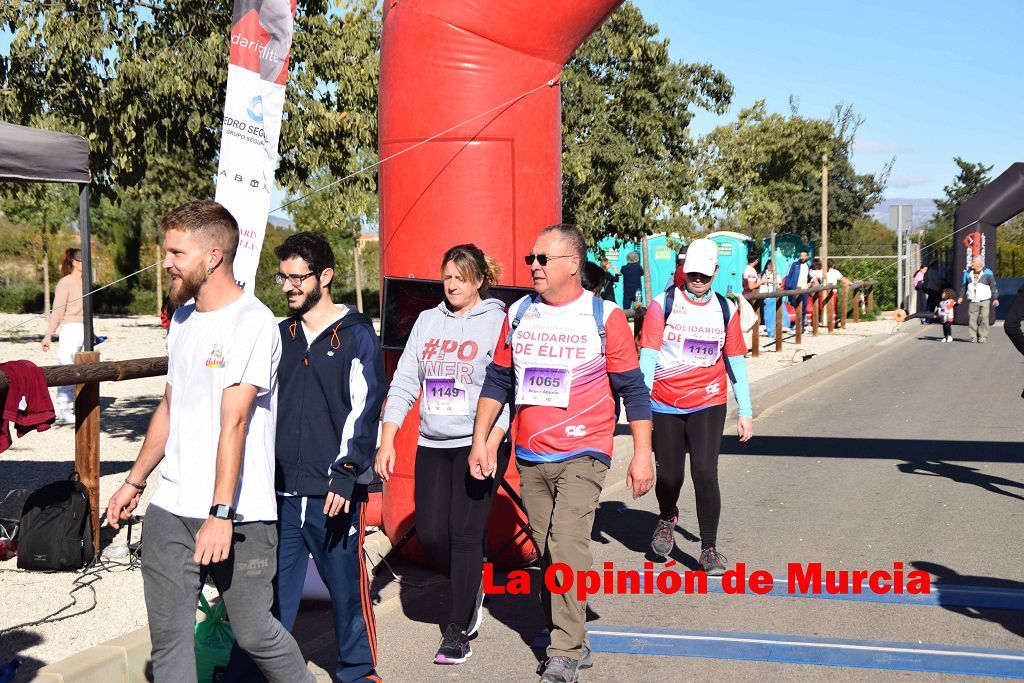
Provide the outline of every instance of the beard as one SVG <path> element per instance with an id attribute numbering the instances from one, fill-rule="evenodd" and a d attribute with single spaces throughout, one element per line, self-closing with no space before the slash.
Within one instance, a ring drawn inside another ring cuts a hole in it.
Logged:
<path id="1" fill-rule="evenodd" d="M 181 272 L 178 281 L 177 286 L 172 285 L 169 295 L 172 303 L 176 306 L 181 306 L 190 300 L 196 297 L 202 285 L 206 282 L 208 275 L 206 269 L 201 266 L 190 272 Z"/>
<path id="2" fill-rule="evenodd" d="M 300 300 L 298 296 L 293 299 L 289 299 L 288 304 L 290 311 L 299 316 L 303 315 L 317 305 L 322 297 L 322 289 L 318 286 L 311 291 L 305 294 Z M 293 305 L 293 301 L 298 302 Z"/>

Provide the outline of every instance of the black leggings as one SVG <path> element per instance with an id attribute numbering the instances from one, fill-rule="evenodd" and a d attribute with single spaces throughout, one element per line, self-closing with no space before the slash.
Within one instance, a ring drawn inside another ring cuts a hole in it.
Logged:
<path id="1" fill-rule="evenodd" d="M 721 508 L 721 499 L 718 478 L 718 462 L 726 413 L 726 405 L 718 405 L 687 414 L 653 413 L 653 444 L 657 466 L 657 479 L 655 489 L 662 519 L 672 519 L 677 513 L 677 503 L 685 476 L 685 462 L 687 450 L 691 457 L 691 477 L 693 481 L 702 548 L 715 547 Z"/>
<path id="2" fill-rule="evenodd" d="M 508 465 L 510 446 L 506 441 L 498 450 L 498 469 L 495 477 L 481 481 L 470 476 L 468 469 L 469 446 L 454 448 L 434 448 L 418 445 L 415 466 L 415 497 L 416 530 L 420 541 L 434 565 L 448 577 L 452 596 L 449 622 L 466 629 L 474 608 L 480 587 L 486 528 L 497 486 Z"/>
<path id="3" fill-rule="evenodd" d="M 945 320 L 942 324 L 944 337 L 952 337 L 952 323 Z"/>

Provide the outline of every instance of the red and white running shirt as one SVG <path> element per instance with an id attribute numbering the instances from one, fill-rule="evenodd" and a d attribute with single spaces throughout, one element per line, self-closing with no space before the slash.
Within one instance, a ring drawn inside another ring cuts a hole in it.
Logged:
<path id="1" fill-rule="evenodd" d="M 726 299 L 729 310 L 728 334 L 723 322 L 723 314 L 717 296 L 712 292 L 707 300 L 695 303 L 683 290 L 677 289 L 674 296 L 673 309 L 666 325 L 664 310 L 666 293 L 662 293 L 654 298 L 645 316 L 640 346 L 660 351 L 654 375 L 651 407 L 654 412 L 682 414 L 727 403 L 727 376 L 722 352 L 729 356 L 743 356 L 747 351 L 735 305 Z"/>
<path id="2" fill-rule="evenodd" d="M 612 302 L 603 302 L 606 345 L 605 356 L 601 356 L 600 339 L 593 312 L 593 294 L 583 290 L 579 297 L 565 305 L 555 306 L 539 301 L 530 305 L 515 331 L 509 346 L 505 344 L 512 323 L 525 297 L 509 307 L 493 358 L 494 366 L 514 369 L 516 414 L 514 422 L 516 457 L 529 462 L 557 462 L 588 454 L 610 464 L 615 423 L 615 409 L 608 373 L 638 372 L 638 359 L 632 334 L 622 310 Z"/>

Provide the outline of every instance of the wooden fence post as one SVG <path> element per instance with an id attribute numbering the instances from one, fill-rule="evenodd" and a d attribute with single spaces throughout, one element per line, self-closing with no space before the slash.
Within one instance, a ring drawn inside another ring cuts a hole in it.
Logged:
<path id="1" fill-rule="evenodd" d="M 797 317 L 795 329 L 795 343 L 798 344 L 802 343 L 803 324 L 804 314 L 804 308 L 805 300 L 803 294 L 798 297 L 796 308 L 796 317 Z"/>
<path id="2" fill-rule="evenodd" d="M 784 303 L 782 297 L 775 297 L 776 302 L 775 325 L 775 352 L 781 352 L 783 343 L 782 336 L 782 317 L 784 310 Z"/>
<path id="3" fill-rule="evenodd" d="M 819 306 L 819 293 L 816 293 L 813 300 L 812 309 L 812 336 L 818 336 L 819 320 L 820 311 Z"/>
<path id="4" fill-rule="evenodd" d="M 752 334 L 751 349 L 752 357 L 759 357 L 759 344 L 760 330 L 763 314 L 763 300 L 755 301 L 755 309 L 757 320 Z"/>
<path id="5" fill-rule="evenodd" d="M 849 284 L 843 283 L 840 317 L 840 327 L 845 330 L 847 321 L 849 298 Z"/>
<path id="6" fill-rule="evenodd" d="M 99 489 L 100 467 L 100 391 L 98 381 L 76 385 L 75 408 L 75 467 L 83 485 L 87 488 L 92 521 L 92 532 L 95 557 L 99 557 Z M 100 362 L 100 352 L 79 352 L 75 356 L 75 364 Z"/>

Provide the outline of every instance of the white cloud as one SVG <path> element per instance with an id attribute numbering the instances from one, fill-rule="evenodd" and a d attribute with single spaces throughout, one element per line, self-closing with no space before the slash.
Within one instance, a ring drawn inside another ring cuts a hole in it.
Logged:
<path id="1" fill-rule="evenodd" d="M 907 188 L 926 184 L 930 181 L 930 177 L 926 175 L 909 173 L 910 174 L 895 174 L 890 177 L 888 184 L 889 188 Z"/>

